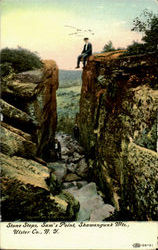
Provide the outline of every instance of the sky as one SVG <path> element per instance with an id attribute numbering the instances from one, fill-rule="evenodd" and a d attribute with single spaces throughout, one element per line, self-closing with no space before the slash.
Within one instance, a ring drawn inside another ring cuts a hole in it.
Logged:
<path id="1" fill-rule="evenodd" d="M 110 40 L 111 40 L 116 48 L 121 47 L 125 47 L 133 42 L 133 40 L 140 41 L 143 34 L 131 31 L 132 26 L 132 22 L 135 17 L 140 15 L 142 11 L 146 8 L 155 12 L 158 11 L 158 0 L 1 0 L 1 48 L 7 47 L 12 48 L 19 46 L 33 51 L 37 51 L 39 55 L 42 59 L 51 59 L 55 60 L 61 69 L 73 69 L 76 65 L 76 58 L 80 53 L 84 44 L 83 38 L 88 36 L 93 46 L 93 52 L 100 52 L 105 44 Z M 79 30 L 77 34 L 75 34 L 75 27 Z"/>

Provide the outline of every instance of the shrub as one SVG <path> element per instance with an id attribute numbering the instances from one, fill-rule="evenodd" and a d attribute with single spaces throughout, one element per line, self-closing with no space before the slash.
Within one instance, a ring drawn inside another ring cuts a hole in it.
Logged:
<path id="1" fill-rule="evenodd" d="M 12 64 L 5 62 L 7 63 L 0 64 L 1 71 L 0 72 L 0 76 L 3 77 L 7 76 L 8 75 L 13 73 L 14 71 L 11 65 Z"/>
<path id="2" fill-rule="evenodd" d="M 18 49 L 12 49 L 6 48 L 2 49 L 0 53 L 1 59 L 1 63 L 3 68 L 3 72 L 4 74 L 7 73 L 7 65 L 12 67 L 16 74 L 17 73 L 35 69 L 40 68 L 42 67 L 42 63 L 39 57 L 36 53 L 20 47 L 16 48 Z M 8 69 L 9 71 L 9 66 Z"/>
<path id="3" fill-rule="evenodd" d="M 58 124 L 57 131 L 62 131 L 67 134 L 73 135 L 73 128 L 75 124 L 75 118 L 74 118 L 67 116 L 62 116 L 64 117 L 60 117 L 58 120 Z"/>
<path id="4" fill-rule="evenodd" d="M 112 41 L 109 41 L 108 43 L 104 45 L 102 52 L 106 52 L 115 51 L 115 49 L 112 43 Z"/>
<path id="5" fill-rule="evenodd" d="M 145 45 L 145 44 L 140 43 L 133 41 L 133 44 L 129 45 L 127 48 L 127 54 L 132 55 L 143 54 L 148 51 L 147 50 L 147 49 Z"/>

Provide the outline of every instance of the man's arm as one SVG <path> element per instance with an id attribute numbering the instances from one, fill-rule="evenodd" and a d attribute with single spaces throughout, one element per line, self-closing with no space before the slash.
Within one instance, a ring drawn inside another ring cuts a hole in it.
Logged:
<path id="1" fill-rule="evenodd" d="M 83 48 L 83 49 L 81 53 L 81 54 L 85 52 L 85 44 Z"/>
<path id="2" fill-rule="evenodd" d="M 88 53 L 92 51 L 92 44 L 90 42 L 88 45 L 88 50 L 85 52 Z"/>

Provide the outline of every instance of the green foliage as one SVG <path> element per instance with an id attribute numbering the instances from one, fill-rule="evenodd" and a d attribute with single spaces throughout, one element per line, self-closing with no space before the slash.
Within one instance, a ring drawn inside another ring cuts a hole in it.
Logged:
<path id="1" fill-rule="evenodd" d="M 20 47 L 16 48 L 18 49 L 13 49 L 5 48 L 1 50 L 0 54 L 1 58 L 1 62 L 3 69 L 3 74 L 6 74 L 9 70 L 9 66 L 11 66 L 15 72 L 16 73 L 22 72 L 35 69 L 40 68 L 42 67 L 42 63 L 39 57 L 36 53 Z M 7 65 L 8 63 L 8 67 L 7 69 Z"/>
<path id="2" fill-rule="evenodd" d="M 145 45 L 141 43 L 139 43 L 135 41 L 133 41 L 133 44 L 129 45 L 127 48 L 127 52 L 126 53 L 130 55 L 145 54 L 143 53 L 147 52 L 147 49 Z"/>
<path id="3" fill-rule="evenodd" d="M 74 87 L 60 88 L 58 89 L 57 94 L 57 102 L 58 120 L 58 125 L 57 129 L 58 131 L 62 131 L 68 134 L 72 134 L 73 133 L 73 129 L 75 122 L 76 114 L 79 110 L 79 100 L 80 96 L 81 86 L 72 86 Z"/>
<path id="4" fill-rule="evenodd" d="M 75 124 L 75 117 L 64 116 L 64 115 L 58 119 L 58 125 L 57 129 L 58 131 L 62 131 L 66 133 L 67 134 L 73 135 L 73 128 Z"/>
<path id="5" fill-rule="evenodd" d="M 2 77 L 6 77 L 8 75 L 12 74 L 14 71 L 11 65 L 12 64 L 5 62 L 7 63 L 0 64 L 1 71 L 0 72 L 0 76 Z"/>
<path id="6" fill-rule="evenodd" d="M 125 50 L 125 48 L 123 47 L 119 47 L 115 50 Z"/>
<path id="7" fill-rule="evenodd" d="M 60 68 L 59 73 L 59 84 L 60 82 L 59 86 L 60 88 L 64 88 L 76 86 L 81 86 L 81 75 L 82 71 L 76 70 L 78 71 L 74 70 L 61 70 Z"/>
<path id="8" fill-rule="evenodd" d="M 104 45 L 102 52 L 106 52 L 115 51 L 115 49 L 112 43 L 112 41 L 109 41 L 108 43 Z"/>
<path id="9" fill-rule="evenodd" d="M 143 147 L 156 151 L 157 135 L 157 123 L 156 118 L 151 129 L 147 129 L 143 131 L 142 136 L 137 139 L 136 139 L 135 143 Z"/>
<path id="10" fill-rule="evenodd" d="M 153 24 L 151 23 L 153 23 L 153 19 L 157 18 L 156 14 L 153 13 L 153 12 L 146 9 L 141 13 L 141 15 L 140 16 L 135 18 L 133 21 L 133 28 L 130 30 L 135 31 L 142 32 L 146 32 L 146 30 L 150 30 Z"/>
<path id="11" fill-rule="evenodd" d="M 133 22 L 133 26 L 132 31 L 143 32 L 143 35 L 142 40 L 143 44 L 141 43 L 133 42 L 133 44 L 127 47 L 127 54 L 131 55 L 134 54 L 142 54 L 148 52 L 156 52 L 158 49 L 158 15 L 145 9 L 142 14 L 138 17 L 135 18 Z"/>
<path id="12" fill-rule="evenodd" d="M 150 27 L 150 29 L 146 29 L 145 31 L 145 35 L 142 39 L 146 44 L 148 48 L 148 50 L 152 51 L 156 51 L 158 49 L 157 45 L 158 47 L 158 16 L 154 15 L 151 20 Z"/>

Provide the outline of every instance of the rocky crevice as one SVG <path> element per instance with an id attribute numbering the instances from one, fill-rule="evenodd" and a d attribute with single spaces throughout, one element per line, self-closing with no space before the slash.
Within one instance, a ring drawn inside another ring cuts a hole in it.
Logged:
<path id="1" fill-rule="evenodd" d="M 157 211 L 156 204 L 158 157 L 156 150 L 157 134 L 156 136 L 158 98 L 157 85 L 157 58 L 155 54 L 126 57 L 119 57 L 123 51 L 95 55 L 90 57 L 82 75 L 82 86 L 80 102 L 80 111 L 76 118 L 80 132 L 80 141 L 83 147 L 68 135 L 61 133 L 56 134 L 62 149 L 62 161 L 55 161 L 55 150 L 54 145 L 57 120 L 56 105 L 56 91 L 58 87 L 58 69 L 55 61 L 45 61 L 43 70 L 20 73 L 13 79 L 2 81 L 2 98 L 1 103 L 3 118 L 1 129 L 2 203 L 2 221 L 12 220 L 17 221 L 27 220 L 34 221 L 70 221 L 81 220 L 99 221 L 116 219 L 147 220 L 155 220 Z M 116 209 L 119 213 L 117 217 Z"/>
<path id="2" fill-rule="evenodd" d="M 52 174 L 56 176 L 57 180 L 57 186 L 51 186 L 52 190 L 56 188 L 59 190 L 64 190 L 75 197 L 75 199 L 79 202 L 80 206 L 76 219 L 78 221 L 101 221 L 105 220 L 113 215 L 115 211 L 115 209 L 112 205 L 107 203 L 105 195 L 100 191 L 95 182 L 92 182 L 90 175 L 89 169 L 85 155 L 84 149 L 80 146 L 78 142 L 69 135 L 65 134 L 61 132 L 56 134 L 56 137 L 61 144 L 61 152 L 62 158 L 60 161 L 52 162 L 48 162 L 47 166 L 50 170 Z"/>

